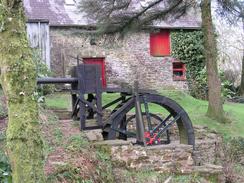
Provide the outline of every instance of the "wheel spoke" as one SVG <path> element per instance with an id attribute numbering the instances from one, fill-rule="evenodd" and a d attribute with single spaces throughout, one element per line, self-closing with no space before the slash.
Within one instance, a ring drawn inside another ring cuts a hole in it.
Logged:
<path id="1" fill-rule="evenodd" d="M 110 128 L 113 130 L 120 133 L 121 134 L 123 134 L 127 136 L 128 137 L 136 137 L 136 133 L 130 132 L 126 130 L 122 129 L 114 128 Z"/>
<path id="2" fill-rule="evenodd" d="M 147 145 L 153 145 L 157 140 L 157 144 L 169 144 L 170 142 L 169 132 L 170 131 L 166 130 L 166 133 L 163 137 L 161 134 L 160 138 L 155 138 L 157 135 L 159 130 L 162 126 L 166 126 L 166 122 L 174 115 L 170 114 L 164 119 L 163 119 L 158 115 L 151 113 L 147 113 L 150 115 L 151 121 L 152 128 L 155 129 L 150 131 L 149 132 L 149 128 L 146 132 L 145 130 L 144 136 L 146 139 Z M 136 115 L 134 115 L 136 114 L 132 115 L 128 118 L 127 119 L 125 125 L 128 127 L 128 125 L 130 122 L 135 123 L 135 119 Z M 146 112 L 144 112 L 141 114 L 145 117 L 147 116 Z M 153 122 L 152 120 L 154 119 L 154 123 L 152 123 Z M 131 130 L 128 128 L 127 128 L 127 130 Z M 156 127 L 153 126 L 157 125 L 156 126 Z"/>
<path id="3" fill-rule="evenodd" d="M 166 126 L 166 122 L 174 115 L 170 114 L 163 120 L 163 121 L 156 126 L 153 130 L 154 133 L 159 130 L 162 126 Z"/>
<path id="4" fill-rule="evenodd" d="M 146 95 L 143 96 L 143 101 L 145 109 L 146 116 L 148 127 L 148 129 L 151 135 L 152 135 L 152 126 L 150 114 L 147 100 Z"/>
<path id="5" fill-rule="evenodd" d="M 174 116 L 174 119 L 170 122 L 168 124 L 167 123 L 165 127 L 158 132 L 157 137 L 160 137 L 160 135 L 170 128 L 181 116 L 182 110 L 180 113 L 179 112 L 175 118 Z"/>

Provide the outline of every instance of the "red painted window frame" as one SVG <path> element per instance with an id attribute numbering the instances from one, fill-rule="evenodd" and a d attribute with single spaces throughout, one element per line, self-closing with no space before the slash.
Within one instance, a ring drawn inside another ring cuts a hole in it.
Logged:
<path id="1" fill-rule="evenodd" d="M 172 64 L 173 72 L 173 80 L 176 81 L 185 81 L 186 79 L 186 64 L 178 61 L 174 61 Z M 182 72 L 182 76 L 179 76 L 175 75 L 175 72 Z M 178 65 L 177 67 L 175 66 Z"/>
<path id="2" fill-rule="evenodd" d="M 103 88 L 105 88 L 107 86 L 106 79 L 106 73 L 105 58 L 103 57 L 95 57 L 97 58 L 90 57 L 86 57 L 84 58 L 83 59 L 83 63 L 86 64 L 96 64 L 101 65 L 102 83 Z"/>
<path id="3" fill-rule="evenodd" d="M 157 57 L 170 56 L 171 54 L 171 49 L 170 34 L 170 30 L 168 29 L 164 29 L 159 32 L 153 33 L 150 34 L 150 52 L 151 56 Z"/>

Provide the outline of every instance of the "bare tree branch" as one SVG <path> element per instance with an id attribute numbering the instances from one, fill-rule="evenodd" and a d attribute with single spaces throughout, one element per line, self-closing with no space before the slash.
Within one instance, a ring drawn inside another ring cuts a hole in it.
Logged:
<path id="1" fill-rule="evenodd" d="M 232 24 L 236 22 L 240 19 L 244 19 L 244 1 L 242 0 L 217 0 L 220 6 L 218 6 L 217 12 L 220 16 L 224 17 Z"/>

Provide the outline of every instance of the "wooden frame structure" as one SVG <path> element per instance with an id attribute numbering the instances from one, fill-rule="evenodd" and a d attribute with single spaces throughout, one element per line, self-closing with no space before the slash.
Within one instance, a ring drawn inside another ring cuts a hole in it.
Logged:
<path id="1" fill-rule="evenodd" d="M 159 95 L 151 90 L 142 90 L 138 88 L 138 82 L 135 82 L 133 89 L 125 88 L 103 88 L 101 74 L 101 69 L 99 65 L 80 64 L 72 69 L 72 78 L 39 78 L 37 81 L 38 84 L 46 84 L 67 83 L 71 83 L 72 111 L 72 117 L 80 120 L 80 130 L 102 129 L 104 138 L 107 139 L 113 139 L 117 138 L 126 139 L 129 137 L 133 137 L 137 139 L 137 143 L 143 145 L 153 145 L 170 142 L 168 129 L 174 124 L 177 124 L 181 143 L 189 144 L 194 146 L 195 143 L 194 132 L 191 122 L 187 114 L 181 106 L 180 106 L 174 101 L 166 97 Z M 120 93 L 120 97 L 103 106 L 102 103 L 102 92 L 115 93 Z M 149 109 L 151 104 L 155 104 L 163 108 L 168 111 L 168 115 L 164 117 L 154 113 Z M 103 113 L 106 108 L 110 107 L 115 104 L 117 104 L 106 121 L 103 121 Z M 90 126 L 87 125 L 86 121 L 89 111 L 93 114 L 90 117 L 96 116 L 96 125 Z M 136 133 L 129 132 L 127 128 L 129 121 L 135 118 L 136 130 Z M 161 140 L 160 136 L 165 133 L 167 137 L 166 141 Z M 135 115 L 128 117 L 128 113 L 132 110 L 135 110 Z M 157 124 L 153 126 L 152 119 L 157 120 Z M 86 99 L 86 95 L 91 96 Z"/>

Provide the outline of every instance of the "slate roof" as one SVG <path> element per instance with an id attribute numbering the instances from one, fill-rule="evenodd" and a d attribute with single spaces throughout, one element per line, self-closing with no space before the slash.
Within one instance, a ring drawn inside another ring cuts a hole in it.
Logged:
<path id="1" fill-rule="evenodd" d="M 24 4 L 26 15 L 29 21 L 37 21 L 44 20 L 49 21 L 50 26 L 94 26 L 95 22 L 87 18 L 85 14 L 78 11 L 75 5 L 66 4 L 64 0 L 24 0 Z M 201 24 L 200 14 L 193 11 L 190 16 L 184 16 L 176 21 L 172 22 L 166 22 L 162 21 L 154 23 L 154 27 L 165 28 L 200 28 Z M 141 5 L 137 1 L 141 0 L 133 0 L 137 2 L 135 5 Z"/>

